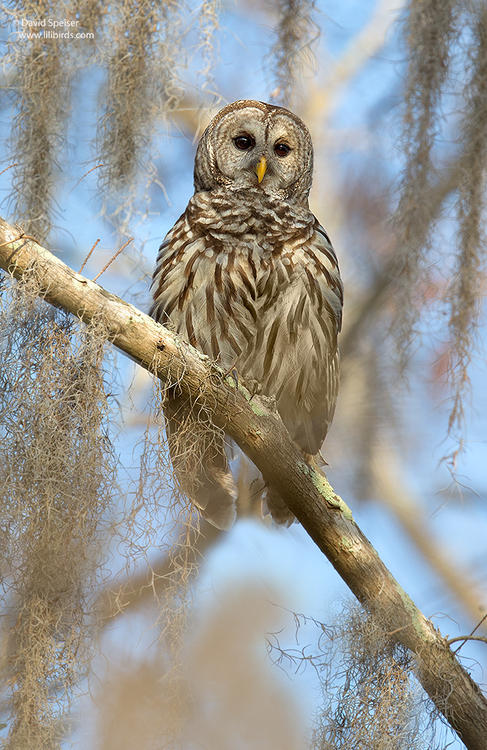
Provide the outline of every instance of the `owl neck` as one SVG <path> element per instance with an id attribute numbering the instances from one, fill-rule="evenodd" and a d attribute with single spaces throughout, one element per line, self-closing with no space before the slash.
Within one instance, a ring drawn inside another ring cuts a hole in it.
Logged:
<path id="1" fill-rule="evenodd" d="M 267 190 L 259 185 L 241 186 L 236 186 L 229 184 L 219 186 L 209 189 L 195 189 L 195 195 L 200 194 L 208 195 L 217 200 L 231 199 L 237 203 L 251 203 L 253 207 L 257 209 L 261 205 L 265 207 L 280 205 L 283 203 L 298 210 L 302 209 L 309 210 L 308 195 L 309 197 L 309 187 L 305 190 L 300 191 L 289 189 L 280 191 L 272 190 Z"/>
<path id="2" fill-rule="evenodd" d="M 239 237 L 243 235 L 262 233 L 268 236 L 276 233 L 281 239 L 291 238 L 296 234 L 302 234 L 303 230 L 311 231 L 316 221 L 307 204 L 296 204 L 275 196 L 264 193 L 260 188 L 253 187 L 230 190 L 226 187 L 207 191 L 196 192 L 189 202 L 186 214 L 192 229 L 199 234 L 205 234 L 209 232 L 214 235 Z"/>

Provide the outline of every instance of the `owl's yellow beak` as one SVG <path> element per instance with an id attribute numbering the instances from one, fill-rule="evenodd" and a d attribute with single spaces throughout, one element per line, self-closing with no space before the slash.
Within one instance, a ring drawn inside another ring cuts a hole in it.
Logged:
<path id="1" fill-rule="evenodd" d="M 258 178 L 259 185 L 262 181 L 266 172 L 267 167 L 267 163 L 266 158 L 262 156 L 255 170 Z"/>

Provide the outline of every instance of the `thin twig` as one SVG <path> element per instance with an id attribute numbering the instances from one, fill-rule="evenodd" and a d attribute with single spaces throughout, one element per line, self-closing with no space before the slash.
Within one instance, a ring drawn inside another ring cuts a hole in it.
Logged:
<path id="1" fill-rule="evenodd" d="M 91 255 L 100 241 L 100 239 L 97 239 L 87 255 L 84 260 L 81 267 L 80 266 L 79 273 L 81 273 L 82 272 Z"/>
<path id="2" fill-rule="evenodd" d="M 459 640 L 463 640 L 464 642 L 460 644 L 460 646 L 454 651 L 455 655 L 462 647 L 466 641 L 470 639 L 477 640 L 477 637 L 473 638 L 473 635 L 487 618 L 487 612 L 481 619 L 468 636 L 461 638 L 456 638 L 448 641 L 449 645 L 454 642 Z M 483 640 L 487 640 L 482 638 Z"/>
<path id="3" fill-rule="evenodd" d="M 131 242 L 132 242 L 134 238 L 132 237 L 124 243 L 121 247 L 112 257 L 108 262 L 102 269 L 93 279 L 93 281 L 96 281 L 105 271 L 118 256 L 126 247 Z"/>
<path id="4" fill-rule="evenodd" d="M 15 164 L 12 164 L 7 167 L 0 172 L 0 176 L 5 172 L 12 168 L 17 167 L 18 165 L 18 163 L 13 163 Z"/>
<path id="5" fill-rule="evenodd" d="M 0 247 L 4 247 L 5 246 L 13 243 L 16 242 L 21 239 L 29 240 L 37 243 L 38 241 L 35 237 L 26 234 L 22 232 L 21 234 L 11 240 L 7 241 L 9 242 L 0 243 Z"/>
<path id="6" fill-rule="evenodd" d="M 455 655 L 463 645 L 468 641 L 479 641 L 487 643 L 487 637 L 481 636 L 471 636 L 467 635 L 469 636 L 464 636 L 452 638 L 447 640 L 447 644 L 450 646 L 451 644 L 459 641 L 463 641 L 462 644 L 454 651 Z"/>
<path id="7" fill-rule="evenodd" d="M 82 175 L 71 189 L 69 193 L 73 192 L 83 179 L 96 169 L 105 166 L 103 165 L 105 164 L 101 163 L 94 166 Z"/>

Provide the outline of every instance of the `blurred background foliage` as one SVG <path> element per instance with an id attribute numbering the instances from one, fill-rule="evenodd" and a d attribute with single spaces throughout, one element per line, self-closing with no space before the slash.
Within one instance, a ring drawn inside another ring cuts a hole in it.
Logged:
<path id="1" fill-rule="evenodd" d="M 102 276 L 101 284 L 147 311 L 151 273 L 160 240 L 183 210 L 192 192 L 192 167 L 196 141 L 213 114 L 228 101 L 250 97 L 291 107 L 309 125 L 315 146 L 315 175 L 310 205 L 333 239 L 345 282 L 342 382 L 335 422 L 324 447 L 330 481 L 353 508 L 354 515 L 396 577 L 445 635 L 485 634 L 486 580 L 486 494 L 485 282 L 485 171 L 487 155 L 487 3 L 455 0 L 328 0 L 205 1 L 155 0 L 7 2 L 2 8 L 1 127 L 3 132 L 0 193 L 4 218 L 17 222 L 69 264 L 94 278 L 130 239 Z M 4 747 L 173 748 L 435 748 L 463 746 L 431 713 L 412 675 L 409 655 L 390 650 L 378 629 L 350 606 L 348 590 L 299 526 L 283 531 L 264 525 L 245 490 L 247 466 L 240 466 L 240 520 L 226 536 L 203 524 L 175 496 L 160 416 L 160 398 L 148 374 L 111 352 L 103 356 L 101 326 L 86 334 L 75 323 L 35 302 L 34 277 L 16 291 L 3 279 L 2 333 L 1 460 L 5 468 L 1 519 L 3 588 L 2 703 Z M 484 683 L 485 645 L 469 642 L 459 652 L 476 680 Z"/>

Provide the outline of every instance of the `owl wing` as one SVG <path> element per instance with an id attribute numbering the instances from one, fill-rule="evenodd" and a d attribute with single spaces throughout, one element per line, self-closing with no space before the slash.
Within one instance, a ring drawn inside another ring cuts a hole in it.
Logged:
<path id="1" fill-rule="evenodd" d="M 193 402 L 175 385 L 167 391 L 164 412 L 169 451 L 175 475 L 181 489 L 200 509 L 207 520 L 221 530 L 230 528 L 235 520 L 236 491 L 225 450 L 224 435 L 212 425 L 210 417 L 199 402 Z M 194 238 L 184 213 L 160 245 L 152 286 L 154 300 L 150 312 L 153 318 L 164 325 L 168 325 L 199 350 L 211 355 L 207 348 L 211 345 L 212 337 L 208 335 L 208 326 L 197 313 L 205 287 L 195 275 L 198 264 L 200 274 L 205 272 L 204 265 L 206 246 L 204 238 Z"/>
<path id="2" fill-rule="evenodd" d="M 241 354 L 254 339 L 250 331 L 256 314 L 253 308 L 253 300 L 239 294 L 238 285 L 229 270 L 232 263 L 232 252 L 221 252 L 221 244 L 210 234 L 195 232 L 184 213 L 161 244 L 153 277 L 152 288 L 154 301 L 149 314 L 161 323 L 168 325 L 197 349 L 211 358 L 226 370 L 233 366 Z M 234 322 L 242 321 L 239 327 Z"/>
<path id="3" fill-rule="evenodd" d="M 178 263 L 182 260 L 187 243 L 189 230 L 185 213 L 183 213 L 165 237 L 159 248 L 155 268 L 152 279 L 151 290 L 153 301 L 148 314 L 163 325 L 171 324 L 171 310 L 177 304 L 179 295 L 181 291 L 181 281 L 178 277 Z"/>
<path id="4" fill-rule="evenodd" d="M 277 406 L 282 419 L 292 437 L 305 453 L 313 455 L 320 450 L 334 415 L 339 383 L 339 357 L 337 339 L 342 320 L 343 289 L 336 257 L 327 233 L 316 219 L 313 233 L 307 244 L 299 251 L 302 256 L 297 258 L 300 270 L 287 319 L 290 323 L 289 336 L 298 340 L 299 354 L 291 377 L 279 395 Z"/>

